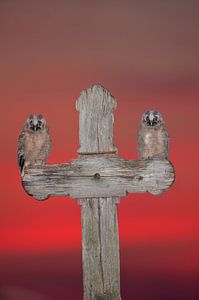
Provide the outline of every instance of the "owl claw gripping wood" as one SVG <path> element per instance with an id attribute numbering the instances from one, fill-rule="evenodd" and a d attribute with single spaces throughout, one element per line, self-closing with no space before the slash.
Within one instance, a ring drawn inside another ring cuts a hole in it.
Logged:
<path id="1" fill-rule="evenodd" d="M 21 133 L 19 137 L 18 148 L 18 163 L 22 178 L 24 175 L 24 170 L 27 166 L 40 165 L 44 163 L 47 158 L 51 148 L 51 139 L 49 133 L 48 126 L 45 120 L 42 115 L 30 115 L 26 121 L 24 125 Z"/>

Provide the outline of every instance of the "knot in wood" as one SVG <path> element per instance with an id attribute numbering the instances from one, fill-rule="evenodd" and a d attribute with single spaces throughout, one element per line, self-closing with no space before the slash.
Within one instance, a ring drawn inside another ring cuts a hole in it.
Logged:
<path id="1" fill-rule="evenodd" d="M 100 175 L 99 173 L 95 173 L 94 175 L 94 179 L 99 180 L 101 176 Z"/>
<path id="2" fill-rule="evenodd" d="M 143 176 L 139 175 L 135 176 L 135 178 L 139 181 L 143 180 Z"/>

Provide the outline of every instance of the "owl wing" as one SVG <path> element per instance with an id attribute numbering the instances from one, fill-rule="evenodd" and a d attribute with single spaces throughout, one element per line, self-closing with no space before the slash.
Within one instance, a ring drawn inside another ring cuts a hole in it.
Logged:
<path id="1" fill-rule="evenodd" d="M 23 130 L 19 137 L 18 144 L 18 164 L 20 168 L 21 174 L 23 173 L 23 169 L 25 161 L 24 145 L 24 133 Z"/>

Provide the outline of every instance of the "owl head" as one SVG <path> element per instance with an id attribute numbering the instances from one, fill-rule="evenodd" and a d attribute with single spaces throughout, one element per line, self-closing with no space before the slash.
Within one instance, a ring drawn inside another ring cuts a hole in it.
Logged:
<path id="1" fill-rule="evenodd" d="M 41 130 L 48 129 L 48 127 L 46 121 L 41 114 L 39 115 L 30 115 L 28 119 L 26 120 L 25 124 L 25 128 L 31 131 L 35 132 Z"/>
<path id="2" fill-rule="evenodd" d="M 158 111 L 152 110 L 148 110 L 150 111 L 146 111 L 142 116 L 141 121 L 141 125 L 142 125 L 149 128 L 153 128 L 157 127 L 156 128 L 161 126 L 164 122 L 164 121 L 161 115 Z"/>

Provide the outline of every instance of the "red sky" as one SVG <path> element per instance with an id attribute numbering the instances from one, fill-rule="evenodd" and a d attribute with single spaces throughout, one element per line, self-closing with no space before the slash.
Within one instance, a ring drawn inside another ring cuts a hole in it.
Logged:
<path id="1" fill-rule="evenodd" d="M 199 4 L 195 1 L 99 1 L 49 1 L 0 0 L 0 83 L 1 123 L 0 130 L 3 141 L 1 145 L 1 159 L 0 262 L 0 298 L 9 300 L 38 299 L 82 299 L 81 235 L 80 210 L 77 201 L 62 197 L 55 197 L 43 202 L 39 202 L 26 195 L 22 188 L 16 158 L 18 136 L 24 121 L 30 113 L 42 113 L 48 121 L 53 142 L 53 150 L 49 157 L 49 163 L 68 162 L 77 156 L 78 142 L 78 113 L 75 109 L 75 101 L 82 90 L 95 83 L 102 83 L 117 99 L 118 108 L 115 113 L 115 142 L 121 156 L 127 159 L 137 159 L 137 135 L 140 116 L 145 110 L 153 108 L 159 110 L 164 117 L 170 136 L 170 159 L 176 168 L 176 181 L 174 186 L 162 196 L 142 195 L 134 194 L 122 199 L 118 208 L 121 254 L 121 287 L 123 299 L 154 300 L 171 299 L 190 300 L 199 298 L 199 290 L 197 282 L 199 278 L 199 244 L 198 159 L 199 143 L 198 139 L 199 119 L 199 38 Z"/>

